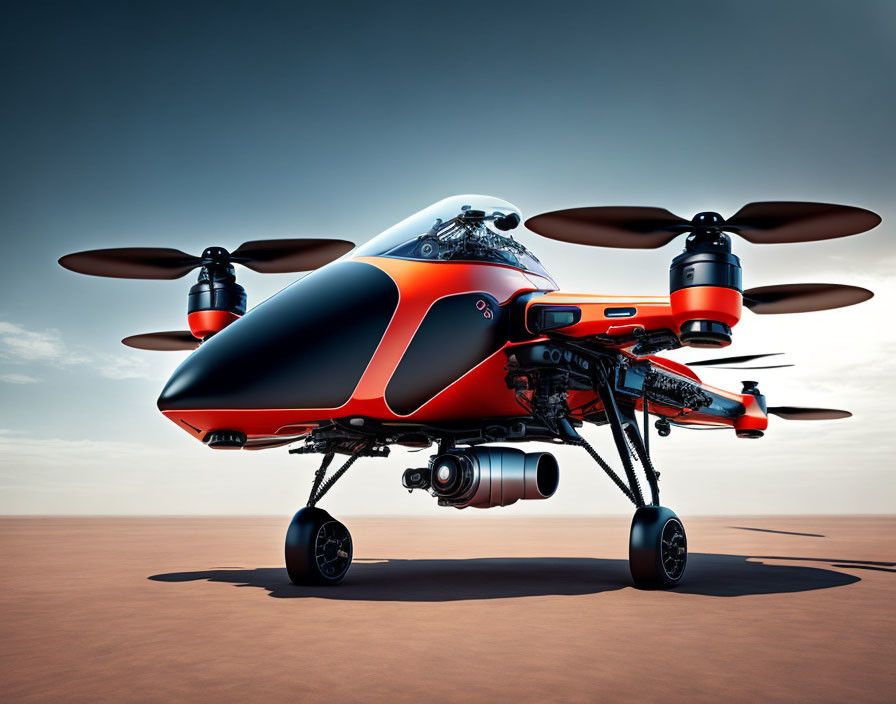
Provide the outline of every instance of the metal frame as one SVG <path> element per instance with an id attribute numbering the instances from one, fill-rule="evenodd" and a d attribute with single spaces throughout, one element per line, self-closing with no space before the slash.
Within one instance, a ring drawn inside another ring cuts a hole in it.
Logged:
<path id="1" fill-rule="evenodd" d="M 290 454 L 323 453 L 322 461 L 314 476 L 307 506 L 314 507 L 361 456 L 389 456 L 389 445 L 416 435 L 425 447 L 426 441 L 438 443 L 439 451 L 461 444 L 473 445 L 490 441 L 557 440 L 583 447 L 621 492 L 637 507 L 660 505 L 659 474 L 654 468 L 649 451 L 649 418 L 647 384 L 641 395 L 643 432 L 637 419 L 636 398 L 617 399 L 616 381 L 622 365 L 617 357 L 583 348 L 575 344 L 570 346 L 580 353 L 585 352 L 592 361 L 591 384 L 603 406 L 605 420 L 610 429 L 622 465 L 624 480 L 577 431 L 575 426 L 582 424 L 569 417 L 565 402 L 549 405 L 533 402 L 529 416 L 518 419 L 483 419 L 477 428 L 463 427 L 415 425 L 400 429 L 394 425 L 365 419 L 335 420 L 329 425 L 314 430 L 304 446 L 290 450 Z M 327 479 L 327 472 L 337 452 L 349 456 L 345 463 Z M 635 460 L 641 465 L 649 491 L 649 503 L 639 480 Z M 489 429 L 494 426 L 502 426 L 501 437 L 490 437 Z M 544 370 L 548 376 L 563 370 Z"/>

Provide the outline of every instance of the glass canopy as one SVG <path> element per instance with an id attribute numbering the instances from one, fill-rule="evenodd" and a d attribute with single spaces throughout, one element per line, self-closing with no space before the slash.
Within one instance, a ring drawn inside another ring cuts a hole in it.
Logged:
<path id="1" fill-rule="evenodd" d="M 462 195 L 444 199 L 402 221 L 358 248 L 352 256 L 383 256 L 407 259 L 441 261 L 474 261 L 495 263 L 514 267 L 550 278 L 538 259 L 508 233 L 521 223 L 520 211 L 508 202 L 493 197 L 478 195 Z"/>

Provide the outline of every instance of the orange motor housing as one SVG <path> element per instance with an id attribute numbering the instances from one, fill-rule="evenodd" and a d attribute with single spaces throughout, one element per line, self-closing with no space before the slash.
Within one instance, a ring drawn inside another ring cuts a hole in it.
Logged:
<path id="1" fill-rule="evenodd" d="M 709 321 L 720 324 L 726 328 L 730 344 L 730 329 L 739 321 L 742 311 L 742 295 L 739 290 L 715 286 L 698 286 L 680 289 L 671 293 L 670 299 L 674 324 L 686 335 L 689 321 Z M 725 346 L 724 344 L 706 344 L 710 347 Z M 700 346 L 693 339 L 690 346 Z"/>
<path id="2" fill-rule="evenodd" d="M 238 314 L 229 311 L 215 310 L 204 310 L 188 313 L 188 323 L 191 333 L 198 339 L 204 339 L 220 331 L 225 327 L 239 318 Z"/>

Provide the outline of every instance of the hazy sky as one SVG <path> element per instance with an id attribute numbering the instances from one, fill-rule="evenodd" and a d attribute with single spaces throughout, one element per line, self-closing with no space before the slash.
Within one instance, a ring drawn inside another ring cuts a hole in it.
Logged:
<path id="1" fill-rule="evenodd" d="M 880 212 L 885 224 L 861 237 L 807 245 L 757 246 L 737 241 L 746 286 L 825 280 L 873 288 L 877 298 L 856 308 L 797 316 L 744 316 L 730 353 L 787 351 L 796 368 L 751 372 L 706 371 L 705 381 L 738 391 L 740 379 L 757 376 L 770 404 L 843 407 L 857 414 L 848 421 L 812 424 L 773 419 L 763 441 L 735 440 L 733 433 L 680 431 L 652 444 L 663 479 L 663 502 L 681 513 L 891 512 L 895 489 L 893 411 L 896 335 L 890 322 L 896 301 L 896 2 L 743 2 L 421 3 L 41 2 L 4 2 L 0 11 L 1 228 L 4 263 L 0 315 L 0 513 L 291 513 L 305 500 L 315 460 L 287 456 L 285 450 L 220 454 L 205 448 L 157 413 L 157 392 L 184 355 L 132 351 L 117 342 L 127 334 L 185 328 L 185 299 L 191 281 L 130 281 L 79 277 L 55 265 L 66 252 L 106 246 L 174 246 L 190 252 L 265 237 L 326 236 L 362 241 L 448 194 L 485 193 L 512 201 L 526 215 L 579 205 L 657 205 L 687 217 L 707 208 L 729 214 L 752 200 L 801 199 L 856 204 Z M 679 243 L 654 251 L 626 252 L 559 245 L 525 232 L 519 238 L 532 248 L 566 291 L 667 294 L 668 265 Z M 427 457 L 398 450 L 390 459 L 359 462 L 326 499 L 333 514 L 445 512 L 419 492 L 409 496 L 400 486 L 400 472 Z M 629 513 L 626 501 L 579 449 L 561 449 L 561 488 L 552 500 L 517 504 L 506 512 Z M 243 270 L 239 275 L 253 306 L 296 277 L 262 276 Z M 609 455 L 612 445 L 603 428 L 585 434 Z M 702 354 L 680 349 L 669 357 L 688 362 Z"/>

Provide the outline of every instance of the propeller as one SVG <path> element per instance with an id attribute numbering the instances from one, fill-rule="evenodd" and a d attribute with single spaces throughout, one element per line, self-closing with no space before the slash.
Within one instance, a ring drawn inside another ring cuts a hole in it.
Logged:
<path id="1" fill-rule="evenodd" d="M 817 408 L 786 406 L 771 406 L 767 408 L 767 414 L 773 414 L 788 420 L 828 420 L 848 418 L 853 415 L 849 412 L 844 410 Z"/>
<path id="2" fill-rule="evenodd" d="M 846 410 L 788 406 L 768 406 L 765 410 L 766 414 L 772 414 L 788 420 L 829 420 L 849 418 L 853 415 Z M 750 394 L 764 400 L 756 381 L 743 380 L 742 394 Z"/>
<path id="3" fill-rule="evenodd" d="M 315 270 L 353 249 L 354 244 L 345 240 L 325 239 L 284 239 L 280 240 L 261 240 L 245 242 L 232 252 L 219 247 L 209 247 L 199 257 L 171 248 L 132 247 L 93 250 L 66 255 L 59 259 L 59 265 L 74 272 L 96 276 L 141 279 L 178 279 L 199 266 L 238 263 L 260 273 L 285 273 Z"/>
<path id="4" fill-rule="evenodd" d="M 861 287 L 837 284 L 785 284 L 752 288 L 743 292 L 743 305 L 758 314 L 775 314 L 798 313 L 833 309 L 861 303 L 873 297 L 874 293 Z"/>
<path id="5" fill-rule="evenodd" d="M 790 364 L 767 365 L 743 367 L 739 365 L 762 358 L 781 355 L 785 353 L 765 353 L 763 354 L 746 355 L 711 359 L 687 363 L 686 366 L 697 367 L 705 367 L 740 370 L 745 369 L 770 369 L 791 367 L 796 365 Z"/>
<path id="6" fill-rule="evenodd" d="M 687 363 L 687 366 L 695 367 L 696 366 L 714 366 L 718 364 L 739 364 L 771 356 L 778 356 L 785 353 L 764 353 L 750 355 L 734 356 L 704 360 Z"/>
<path id="7" fill-rule="evenodd" d="M 137 349 L 156 351 L 172 351 L 193 350 L 199 347 L 200 342 L 190 331 L 168 331 L 135 335 L 124 338 L 121 342 L 125 345 Z"/>
<path id="8" fill-rule="evenodd" d="M 652 207 L 584 207 L 548 212 L 529 218 L 525 224 L 531 230 L 550 239 L 583 245 L 637 249 L 649 249 L 661 247 L 683 233 L 711 229 L 734 233 L 755 244 L 794 243 L 824 240 L 854 235 L 871 229 L 881 223 L 881 218 L 873 212 L 853 206 L 800 202 L 771 201 L 747 204 L 727 220 L 713 212 L 698 213 L 690 222 L 665 209 Z"/>
<path id="9" fill-rule="evenodd" d="M 784 368 L 796 366 L 793 364 L 783 364 L 781 365 L 773 365 L 751 366 L 747 367 L 737 366 L 716 366 L 714 365 L 710 368 L 737 370 L 762 370 Z"/>

